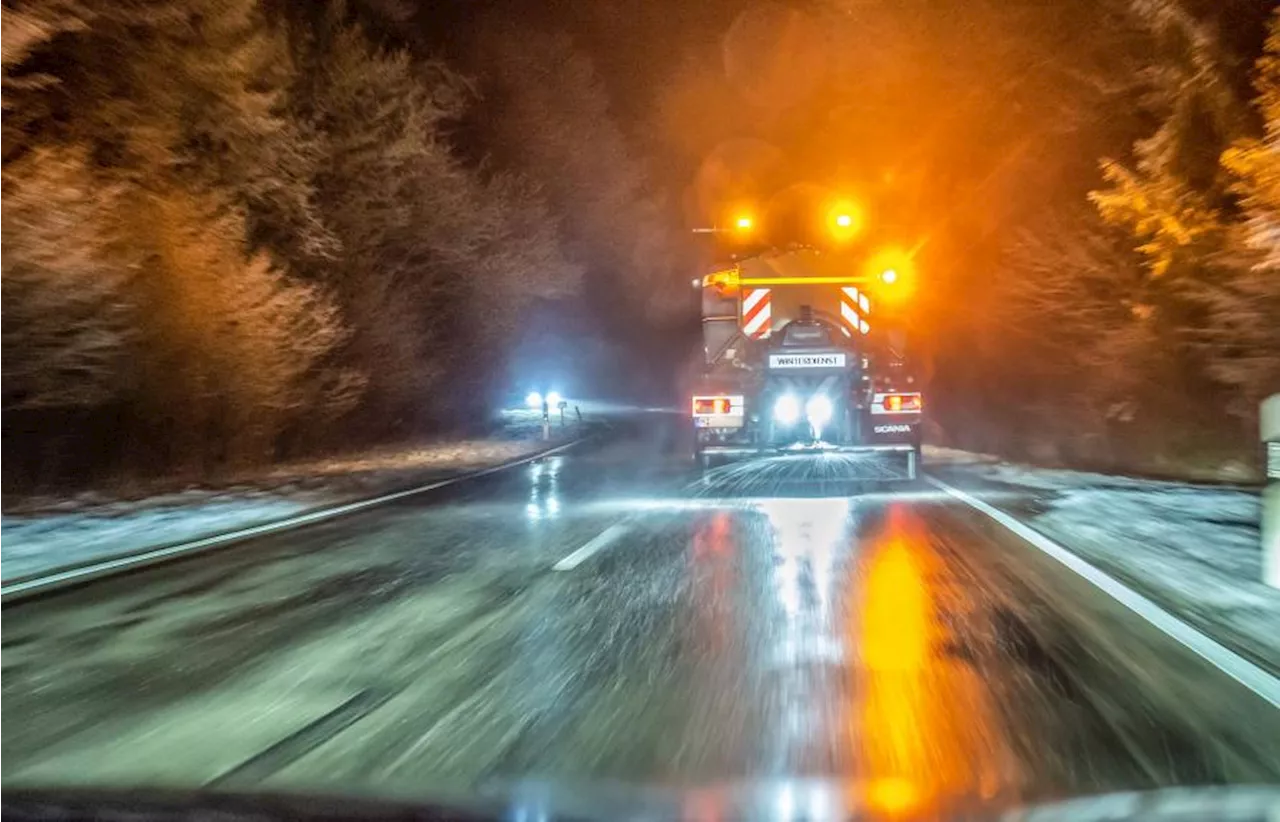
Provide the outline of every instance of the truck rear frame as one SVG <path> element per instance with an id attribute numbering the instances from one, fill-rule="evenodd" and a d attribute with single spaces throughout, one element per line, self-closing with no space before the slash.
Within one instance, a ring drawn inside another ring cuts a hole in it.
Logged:
<path id="1" fill-rule="evenodd" d="M 867 278 L 829 272 L 829 261 L 813 251 L 771 256 L 696 280 L 703 293 L 703 322 L 707 367 L 691 401 L 696 457 L 706 467 L 716 459 L 793 454 L 859 454 L 903 457 L 906 478 L 914 479 L 918 471 L 923 399 L 903 357 L 874 332 Z"/>

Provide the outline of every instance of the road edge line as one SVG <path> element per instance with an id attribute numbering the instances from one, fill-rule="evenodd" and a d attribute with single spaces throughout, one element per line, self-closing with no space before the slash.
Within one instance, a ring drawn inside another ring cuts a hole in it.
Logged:
<path id="1" fill-rule="evenodd" d="M 49 593 L 58 589 L 167 561 L 191 554 L 195 554 L 262 536 L 336 518 L 362 510 L 514 468 L 567 450 L 588 441 L 593 435 L 586 436 L 504 463 L 398 491 L 315 510 L 283 519 L 174 544 L 147 549 L 61 570 L 55 569 L 48 573 L 7 584 L 0 584 L 0 602 L 15 601 L 25 597 Z"/>
<path id="2" fill-rule="evenodd" d="M 1156 628 L 1276 708 L 1280 710 L 1280 680 L 1266 671 L 1164 609 L 1150 599 L 1111 576 L 1062 545 L 1009 514 L 967 493 L 931 476 L 925 476 L 926 481 L 956 499 L 982 513 L 1086 580 Z"/>
<path id="3" fill-rule="evenodd" d="M 553 571 L 561 572 L 573 570 L 604 549 L 627 534 L 631 529 L 632 524 L 628 519 L 612 524 L 600 532 L 594 537 L 557 562 L 552 567 Z"/>

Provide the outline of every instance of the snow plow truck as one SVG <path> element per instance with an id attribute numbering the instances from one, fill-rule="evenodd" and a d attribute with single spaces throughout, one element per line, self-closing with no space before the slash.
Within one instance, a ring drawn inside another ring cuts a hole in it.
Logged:
<path id="1" fill-rule="evenodd" d="M 898 290 L 908 288 L 906 266 L 810 248 L 765 251 L 693 281 L 701 296 L 705 365 L 691 398 L 695 458 L 704 469 L 721 460 L 789 455 L 814 457 L 854 468 L 866 466 L 873 479 L 915 479 L 920 463 L 923 396 L 907 357 L 905 328 L 896 312 Z M 831 455 L 856 455 L 853 459 L 830 460 Z"/>

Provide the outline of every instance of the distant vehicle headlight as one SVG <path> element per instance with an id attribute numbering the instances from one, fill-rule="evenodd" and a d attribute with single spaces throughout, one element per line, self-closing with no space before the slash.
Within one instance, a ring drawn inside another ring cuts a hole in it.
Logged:
<path id="1" fill-rule="evenodd" d="M 555 391 L 551 391 L 546 396 L 547 405 L 553 408 L 558 406 L 562 399 L 561 394 Z"/>
<path id="2" fill-rule="evenodd" d="M 819 394 L 809 399 L 805 408 L 807 420 L 816 427 L 824 425 L 831 420 L 834 409 L 830 398 L 825 395 Z"/>
<path id="3" fill-rule="evenodd" d="M 773 410 L 773 416 L 776 421 L 785 425 L 791 425 L 797 422 L 800 416 L 800 405 L 795 396 L 790 394 L 784 394 L 776 400 Z"/>
<path id="4" fill-rule="evenodd" d="M 538 392 L 534 391 L 529 393 L 526 397 L 526 403 L 530 408 L 534 408 L 536 409 L 541 408 L 543 400 L 542 395 Z"/>

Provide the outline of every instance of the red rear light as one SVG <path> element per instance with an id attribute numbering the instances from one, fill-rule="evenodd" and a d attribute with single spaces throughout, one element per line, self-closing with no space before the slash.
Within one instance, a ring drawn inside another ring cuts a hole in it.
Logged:
<path id="1" fill-rule="evenodd" d="M 732 411 L 732 400 L 727 397 L 694 397 L 692 403 L 692 411 L 694 415 L 729 415 Z"/>
<path id="2" fill-rule="evenodd" d="M 919 411 L 922 409 L 922 396 L 918 393 L 912 393 L 908 394 L 890 394 L 885 396 L 883 402 L 885 410 L 890 412 Z"/>

